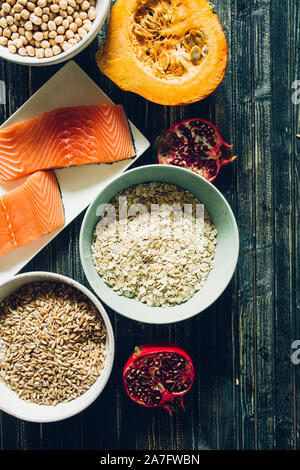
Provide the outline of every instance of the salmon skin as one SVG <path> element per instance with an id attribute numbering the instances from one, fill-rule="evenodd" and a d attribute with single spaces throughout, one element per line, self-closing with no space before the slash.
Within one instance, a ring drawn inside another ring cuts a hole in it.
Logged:
<path id="1" fill-rule="evenodd" d="M 42 170 L 88 164 L 107 163 L 119 161 L 124 159 L 131 158 L 136 155 L 129 127 L 125 113 L 121 105 L 99 104 L 90 106 L 81 106 L 60 108 L 44 113 L 26 121 L 12 125 L 0 131 L 0 181 L 5 182 Z"/>
<path id="2" fill-rule="evenodd" d="M 5 194 L 0 197 L 0 256 L 20 246 L 24 246 L 37 239 L 44 234 L 49 232 L 64 225 L 64 211 L 60 193 L 59 185 L 53 172 L 40 171 L 35 173 L 27 178 L 25 182 L 17 188 Z"/>

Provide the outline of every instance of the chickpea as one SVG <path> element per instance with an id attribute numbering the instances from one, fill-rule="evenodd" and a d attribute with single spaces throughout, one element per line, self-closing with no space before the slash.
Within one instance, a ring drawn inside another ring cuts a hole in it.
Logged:
<path id="1" fill-rule="evenodd" d="M 8 28 L 4 28 L 3 32 L 3 36 L 9 38 L 10 38 L 11 34 L 11 30 Z"/>
<path id="2" fill-rule="evenodd" d="M 32 12 L 33 12 L 35 8 L 35 4 L 33 2 L 29 1 L 28 1 L 27 5 L 27 9 Z"/>
<path id="3" fill-rule="evenodd" d="M 18 31 L 18 28 L 16 24 L 14 24 L 10 26 L 10 29 L 12 33 L 14 33 Z"/>
<path id="4" fill-rule="evenodd" d="M 30 42 L 33 38 L 33 33 L 30 31 L 25 31 L 24 36 L 25 34 L 26 39 Z"/>
<path id="5" fill-rule="evenodd" d="M 63 42 L 62 47 L 64 51 L 67 51 L 71 49 L 72 47 L 72 45 L 67 42 Z"/>
<path id="6" fill-rule="evenodd" d="M 39 6 L 37 7 L 43 8 L 47 6 L 47 0 L 38 0 L 37 5 Z"/>
<path id="7" fill-rule="evenodd" d="M 96 17 L 96 11 L 94 7 L 91 7 L 88 12 L 88 17 L 90 20 L 94 20 Z"/>
<path id="8" fill-rule="evenodd" d="M 13 43 L 16 47 L 18 49 L 23 46 L 23 42 L 22 41 L 20 38 L 17 38 L 13 40 Z"/>
<path id="9" fill-rule="evenodd" d="M 6 17 L 7 25 L 12 26 L 14 23 L 14 17 L 9 15 Z"/>
<path id="10" fill-rule="evenodd" d="M 33 29 L 33 25 L 31 21 L 27 21 L 24 26 L 25 30 L 29 31 Z"/>
<path id="11" fill-rule="evenodd" d="M 84 37 L 87 33 L 87 31 L 82 27 L 78 29 L 78 34 L 79 34 L 81 38 L 85 38 Z"/>
<path id="12" fill-rule="evenodd" d="M 51 31 L 55 31 L 56 29 L 56 25 L 54 21 L 50 20 L 48 23 L 48 30 Z"/>
<path id="13" fill-rule="evenodd" d="M 33 38 L 37 41 L 39 41 L 39 42 L 43 40 L 43 33 L 39 31 L 33 34 Z"/>
<path id="14" fill-rule="evenodd" d="M 83 23 L 81 19 L 78 17 L 77 19 L 76 17 L 75 24 L 78 26 L 76 27 L 81 27 Z"/>
<path id="15" fill-rule="evenodd" d="M 72 38 L 67 41 L 73 46 L 77 44 L 77 42 L 75 38 Z"/>
<path id="16" fill-rule="evenodd" d="M 56 43 L 59 44 L 63 43 L 64 42 L 64 38 L 63 35 L 57 35 L 55 38 Z"/>
<path id="17" fill-rule="evenodd" d="M 20 14 L 21 18 L 26 20 L 30 17 L 30 13 L 27 9 L 23 9 Z"/>
<path id="18" fill-rule="evenodd" d="M 54 39 L 57 35 L 57 32 L 56 31 L 53 31 L 49 32 L 49 37 L 50 39 Z"/>
<path id="19" fill-rule="evenodd" d="M 71 30 L 67 30 L 65 36 L 66 34 L 66 37 L 68 40 L 74 38 L 74 34 Z"/>
<path id="20" fill-rule="evenodd" d="M 2 4 L 2 9 L 4 13 L 9 13 L 11 10 L 11 5 L 8 3 L 6 2 Z"/>
<path id="21" fill-rule="evenodd" d="M 76 23 L 72 22 L 69 26 L 69 30 L 74 33 L 76 33 L 77 29 L 77 27 Z"/>
<path id="22" fill-rule="evenodd" d="M 49 47 L 50 48 L 46 48 L 45 51 L 45 57 L 48 58 L 53 56 L 53 52 L 51 48 Z"/>
<path id="23" fill-rule="evenodd" d="M 61 53 L 61 47 L 57 45 L 54 45 L 52 48 L 53 54 L 55 55 L 59 55 L 57 54 Z"/>
<path id="24" fill-rule="evenodd" d="M 90 4 L 88 0 L 83 0 L 82 4 L 81 5 L 81 9 L 84 11 L 89 9 L 90 8 Z"/>
<path id="25" fill-rule="evenodd" d="M 0 27 L 4 29 L 5 28 L 7 27 L 7 20 L 5 18 L 1 18 L 0 21 Z"/>
<path id="26" fill-rule="evenodd" d="M 48 48 L 50 48 L 50 44 L 49 41 L 45 40 L 44 39 L 41 43 L 41 47 L 45 49 Z"/>
<path id="27" fill-rule="evenodd" d="M 17 49 L 13 44 L 9 44 L 11 45 L 8 45 L 8 49 L 10 53 L 16 53 Z"/>
<path id="28" fill-rule="evenodd" d="M 25 36 L 24 35 L 20 35 L 20 39 L 21 39 L 24 46 L 25 46 L 29 43 L 28 42 Z"/>
<path id="29" fill-rule="evenodd" d="M 45 54 L 44 51 L 44 49 L 42 48 L 36 48 L 35 53 L 36 53 L 36 57 L 39 58 L 43 58 Z"/>
<path id="30" fill-rule="evenodd" d="M 26 56 L 27 54 L 26 49 L 24 47 L 20 47 L 18 50 L 18 54 L 22 56 Z"/>
<path id="31" fill-rule="evenodd" d="M 86 12 L 80 12 L 79 14 L 79 18 L 82 20 L 87 19 L 88 16 Z"/>
<path id="32" fill-rule="evenodd" d="M 13 41 L 18 38 L 19 38 L 19 33 L 15 32 L 13 34 L 12 32 L 11 39 Z"/>
<path id="33" fill-rule="evenodd" d="M 69 21 L 66 19 L 64 19 L 62 23 L 62 25 L 66 30 L 69 26 Z"/>
<path id="34" fill-rule="evenodd" d="M 60 16 L 57 16 L 54 20 L 55 25 L 59 26 L 60 25 L 62 24 L 63 20 L 64 19 Z"/>
<path id="35" fill-rule="evenodd" d="M 30 17 L 31 22 L 35 25 L 40 26 L 42 23 L 42 19 L 38 16 L 34 15 L 36 14 L 31 14 Z"/>
<path id="36" fill-rule="evenodd" d="M 3 36 L 1 36 L 0 39 L 0 45 L 5 46 L 6 46 L 8 42 L 8 38 Z"/>
<path id="37" fill-rule="evenodd" d="M 28 56 L 33 57 L 35 56 L 35 51 L 34 47 L 33 47 L 29 45 L 30 46 L 26 46 L 26 49 L 25 47 Z"/>
<path id="38" fill-rule="evenodd" d="M 37 16 L 41 17 L 43 13 L 41 8 L 40 7 L 36 7 L 34 10 L 34 14 Z"/>
<path id="39" fill-rule="evenodd" d="M 62 10 L 67 10 L 68 4 L 66 0 L 59 0 L 59 8 Z"/>
<path id="40" fill-rule="evenodd" d="M 64 35 L 65 31 L 65 28 L 63 26 L 59 26 L 58 25 L 57 30 L 58 35 Z"/>
<path id="41" fill-rule="evenodd" d="M 56 13 L 60 12 L 59 11 L 59 6 L 56 4 L 54 4 L 50 6 L 50 8 L 51 12 Z"/>
<path id="42" fill-rule="evenodd" d="M 42 15 L 42 20 L 44 23 L 48 23 L 49 19 L 49 16 L 45 14 Z"/>
<path id="43" fill-rule="evenodd" d="M 18 13 L 19 13 L 23 10 L 23 6 L 21 4 L 17 3 L 14 7 L 14 11 Z"/>

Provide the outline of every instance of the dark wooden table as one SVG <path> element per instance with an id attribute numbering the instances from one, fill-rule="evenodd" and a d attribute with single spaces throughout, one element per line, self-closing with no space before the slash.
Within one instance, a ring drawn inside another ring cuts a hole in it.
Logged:
<path id="1" fill-rule="evenodd" d="M 2 412 L 0 420 L 0 449 L 285 449 L 300 448 L 300 367 L 291 363 L 291 343 L 300 338 L 299 297 L 300 292 L 299 199 L 299 141 L 299 107 L 292 101 L 292 84 L 299 76 L 299 25 L 300 5 L 298 0 L 217 0 L 216 8 L 228 40 L 229 58 L 226 76 L 218 90 L 206 100 L 186 107 L 165 107 L 151 103 L 138 96 L 120 90 L 100 73 L 95 65 L 94 54 L 105 33 L 105 27 L 91 46 L 75 59 L 78 63 L 114 101 L 123 104 L 129 117 L 152 142 L 157 135 L 173 123 L 187 117 L 203 117 L 215 122 L 228 142 L 232 142 L 239 157 L 234 164 L 223 169 L 216 182 L 233 209 L 239 226 L 241 243 L 238 267 L 234 277 L 223 295 L 211 308 L 190 320 L 173 325 L 152 326 L 128 320 L 108 309 L 115 333 L 116 343 L 116 359 L 111 378 L 102 396 L 83 413 L 63 422 L 43 425 L 22 422 Z M 171 340 L 186 348 L 194 359 L 196 370 L 196 383 L 186 399 L 186 412 L 179 412 L 171 419 L 164 410 L 149 410 L 137 406 L 128 399 L 124 392 L 121 377 L 122 366 L 134 346 L 153 339 Z M 47 270 L 69 275 L 88 286 L 79 260 L 78 239 L 82 218 L 81 215 L 26 267 L 26 271 Z M 0 78 L 6 82 L 7 106 L 0 106 L 0 122 L 6 119 L 61 67 L 31 68 L 0 61 Z M 138 165 L 156 162 L 153 147 L 139 160 Z"/>

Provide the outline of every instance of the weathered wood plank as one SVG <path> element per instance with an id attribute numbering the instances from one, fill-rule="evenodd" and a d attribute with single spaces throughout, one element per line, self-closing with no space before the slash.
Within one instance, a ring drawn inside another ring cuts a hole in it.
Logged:
<path id="1" fill-rule="evenodd" d="M 251 45 L 252 29 L 252 3 L 246 0 L 233 3 L 235 21 L 234 30 L 234 91 L 236 108 L 235 109 L 235 133 L 236 151 L 239 156 L 236 162 L 237 170 L 237 189 L 236 212 L 240 233 L 241 247 L 238 268 L 239 352 L 237 379 L 239 394 L 239 411 L 240 425 L 239 446 L 243 449 L 256 449 L 256 424 L 255 417 L 256 411 L 255 351 L 256 319 L 254 286 L 255 272 L 254 244 L 255 222 L 253 189 L 254 185 L 254 160 L 253 147 L 254 143 L 253 120 L 253 104 L 252 87 L 254 78 L 253 49 Z"/>
<path id="2" fill-rule="evenodd" d="M 293 196 L 294 211 L 293 216 L 294 238 L 293 243 L 294 259 L 293 294 L 294 322 L 294 340 L 300 339 L 300 246 L 300 139 L 295 137 L 296 134 L 300 134 L 300 102 L 293 104 L 293 109 L 292 148 L 294 164 L 292 168 L 292 179 L 294 191 Z M 292 0 L 291 5 L 291 10 L 293 13 L 291 20 L 291 79 L 292 83 L 296 80 L 300 80 L 300 65 L 299 56 L 300 30 L 299 26 L 300 22 L 300 5 L 296 0 Z M 293 369 L 295 383 L 294 396 L 294 406 L 295 414 L 294 418 L 295 426 L 296 448 L 300 450 L 300 365 L 295 365 Z"/>
<path id="3" fill-rule="evenodd" d="M 270 0 L 259 1 L 254 0 L 252 14 L 252 37 L 254 64 L 253 85 L 254 157 L 254 183 L 255 247 L 255 281 L 256 335 L 255 355 L 256 379 L 256 415 L 257 449 L 272 449 L 274 445 L 274 404 L 275 400 L 274 383 L 273 353 L 274 347 L 273 280 L 273 262 L 274 252 L 273 248 L 272 175 L 272 157 L 271 146 L 272 124 L 271 89 L 272 64 L 271 60 L 270 15 Z"/>
<path id="4" fill-rule="evenodd" d="M 271 3 L 272 9 L 272 34 L 273 90 L 272 94 L 273 102 L 273 180 L 274 188 L 273 195 L 275 216 L 274 225 L 275 259 L 274 273 L 275 317 L 275 363 L 276 385 L 276 449 L 293 449 L 295 445 L 294 412 L 294 405 L 293 401 L 294 387 L 290 355 L 293 336 L 292 274 L 293 222 L 292 224 L 294 183 L 291 177 L 294 167 L 292 152 L 292 125 L 291 80 L 291 66 L 289 58 L 291 57 L 291 22 L 295 12 L 291 8 L 291 2 L 286 2 L 283 9 L 281 1 L 276 0 Z"/>
<path id="5" fill-rule="evenodd" d="M 232 449 L 237 447 L 238 424 L 236 416 L 235 375 L 237 337 L 236 321 L 238 313 L 236 301 L 237 277 L 236 275 L 216 304 L 216 335 L 218 374 L 217 393 L 217 412 L 219 429 L 217 440 L 218 449 Z M 235 97 L 233 92 L 234 70 L 235 66 L 234 57 L 234 38 L 233 27 L 235 19 L 231 0 L 216 3 L 216 10 L 226 36 L 228 47 L 228 62 L 225 76 L 221 84 L 212 97 L 214 106 L 212 120 L 220 131 L 224 140 L 234 145 L 235 111 Z M 215 184 L 225 197 L 235 213 L 236 209 L 236 164 L 234 163 L 222 169 Z"/>

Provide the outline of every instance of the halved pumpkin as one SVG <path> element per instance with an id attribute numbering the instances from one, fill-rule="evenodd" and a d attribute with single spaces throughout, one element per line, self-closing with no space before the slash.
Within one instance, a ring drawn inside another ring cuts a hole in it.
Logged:
<path id="1" fill-rule="evenodd" d="M 225 72 L 227 60 L 227 46 L 225 36 L 213 6 L 208 0 L 117 0 L 112 10 L 109 22 L 106 42 L 100 48 L 96 55 L 96 61 L 101 71 L 120 87 L 125 90 L 134 92 L 153 102 L 165 105 L 173 105 L 193 103 L 206 97 L 215 90 L 223 78 Z"/>

